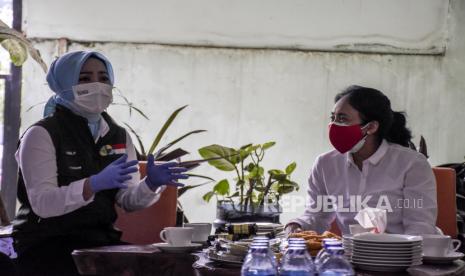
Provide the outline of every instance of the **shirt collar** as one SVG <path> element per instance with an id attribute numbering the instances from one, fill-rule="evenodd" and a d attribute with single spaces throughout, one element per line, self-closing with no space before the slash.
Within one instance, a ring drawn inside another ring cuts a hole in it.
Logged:
<path id="1" fill-rule="evenodd" d="M 388 149 L 388 145 L 387 141 L 383 139 L 379 147 L 375 153 L 366 160 L 374 165 L 377 165 L 379 162 L 385 155 Z"/>
<path id="2" fill-rule="evenodd" d="M 373 154 L 367 159 L 363 163 L 368 162 L 376 166 L 385 155 L 387 151 L 389 146 L 388 142 L 384 139 L 383 139 L 380 145 L 374 154 Z M 347 152 L 346 155 L 347 163 L 348 165 L 352 164 L 355 165 L 352 155 L 350 152 Z"/>
<path id="3" fill-rule="evenodd" d="M 108 124 L 105 119 L 101 116 L 99 127 L 99 129 L 97 137 L 95 138 L 95 142 L 97 142 L 99 138 L 103 137 L 108 133 L 110 129 Z"/>

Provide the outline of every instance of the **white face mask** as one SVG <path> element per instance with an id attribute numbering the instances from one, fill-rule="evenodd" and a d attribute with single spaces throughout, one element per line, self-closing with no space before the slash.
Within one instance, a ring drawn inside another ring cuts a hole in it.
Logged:
<path id="1" fill-rule="evenodd" d="M 113 87 L 111 85 L 99 82 L 93 82 L 89 83 L 79 84 L 72 87 L 74 98 L 73 102 L 80 108 L 85 112 L 93 114 L 99 114 L 103 112 L 113 101 L 112 90 Z"/>

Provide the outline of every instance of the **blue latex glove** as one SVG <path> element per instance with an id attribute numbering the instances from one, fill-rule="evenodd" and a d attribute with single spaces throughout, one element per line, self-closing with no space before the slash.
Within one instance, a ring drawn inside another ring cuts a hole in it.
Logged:
<path id="1" fill-rule="evenodd" d="M 125 154 L 119 158 L 111 163 L 106 167 L 99 173 L 90 177 L 90 184 L 91 190 L 95 193 L 99 191 L 104 190 L 118 188 L 127 188 L 127 186 L 124 182 L 131 179 L 130 174 L 138 171 L 138 166 L 137 168 L 138 160 L 133 160 L 126 162 L 128 156 Z"/>
<path id="2" fill-rule="evenodd" d="M 149 187 L 152 191 L 156 191 L 157 188 L 163 185 L 175 186 L 180 187 L 184 186 L 183 184 L 176 182 L 180 179 L 187 179 L 189 176 L 181 173 L 188 171 L 189 170 L 183 167 L 177 167 L 177 162 L 171 162 L 158 165 L 154 163 L 154 156 L 151 154 L 148 155 L 146 172 L 147 174 L 146 182 Z"/>

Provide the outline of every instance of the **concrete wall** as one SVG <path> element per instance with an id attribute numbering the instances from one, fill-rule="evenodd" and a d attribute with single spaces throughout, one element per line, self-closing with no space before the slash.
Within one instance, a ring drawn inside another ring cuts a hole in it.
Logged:
<path id="1" fill-rule="evenodd" d="M 74 1 L 52 0 L 25 0 L 25 29 L 30 37 L 52 38 L 61 37 L 87 41 L 132 42 L 185 45 L 210 45 L 228 47 L 279 48 L 348 51 L 403 52 L 442 53 L 445 48 L 445 33 L 449 4 L 449 0 L 261 0 L 241 0 L 237 1 L 221 0 L 143 0 L 135 2 L 124 0 L 88 0 Z"/>
<path id="2" fill-rule="evenodd" d="M 258 143 L 274 140 L 278 144 L 269 151 L 265 165 L 269 168 L 281 168 L 293 160 L 298 164 L 294 179 L 304 187 L 292 197 L 305 196 L 306 180 L 313 161 L 317 155 L 332 148 L 327 140 L 327 125 L 335 94 L 347 86 L 353 84 L 372 86 L 383 91 L 390 97 L 394 110 L 405 110 L 409 114 L 408 122 L 418 142 L 420 134 L 426 137 L 432 164 L 463 161 L 465 153 L 464 109 L 465 63 L 465 1 L 452 0 L 446 32 L 449 38 L 445 55 L 406 55 L 243 49 L 231 49 L 107 42 L 103 43 L 72 43 L 68 50 L 93 49 L 101 51 L 109 57 L 115 67 L 116 85 L 130 100 L 151 117 L 148 122 L 136 114 L 129 118 L 126 108 L 112 106 L 109 111 L 120 122 L 127 122 L 140 133 L 147 147 L 171 111 L 184 104 L 190 105 L 175 122 L 165 138 L 165 143 L 192 129 L 207 129 L 208 133 L 189 138 L 182 146 L 192 152 L 192 159 L 197 157 L 196 148 L 213 143 L 217 143 L 235 147 L 251 142 Z M 51 94 L 45 83 L 44 75 L 39 66 L 29 61 L 24 67 L 23 106 L 23 129 L 40 118 L 43 105 L 26 111 L 31 106 L 46 100 Z M 200 197 L 213 185 L 189 191 L 181 200 L 189 218 L 194 221 L 211 221 L 214 217 L 214 203 L 205 204 Z M 35 43 L 48 63 L 57 55 L 57 42 L 52 39 L 37 39 Z M 209 175 L 219 180 L 229 176 L 204 166 L 196 172 Z M 295 206 L 282 215 L 284 222 L 302 212 Z M 29 8 L 25 21 L 32 16 Z M 30 4 L 35 1 L 25 1 Z"/>

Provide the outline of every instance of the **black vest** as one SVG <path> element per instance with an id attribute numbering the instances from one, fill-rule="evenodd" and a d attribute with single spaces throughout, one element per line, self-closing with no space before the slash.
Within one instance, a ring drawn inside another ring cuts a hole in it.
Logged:
<path id="1" fill-rule="evenodd" d="M 13 235 L 15 240 L 15 247 L 19 254 L 23 251 L 46 242 L 51 239 L 65 239 L 76 247 L 98 246 L 118 243 L 121 235 L 113 226 L 117 216 L 114 206 L 117 189 L 103 191 L 96 193 L 92 202 L 85 206 L 64 215 L 46 218 L 42 218 L 35 214 L 30 205 L 21 171 L 19 171 L 18 182 L 18 196 L 21 206 L 15 219 Z M 62 106 L 57 106 L 55 114 L 36 123 L 35 126 L 40 126 L 45 128 L 51 136 L 56 152 L 58 182 L 60 186 L 65 186 L 74 181 L 88 177 L 99 172 L 109 164 L 121 156 L 121 154 L 113 154 L 111 145 L 126 144 L 126 131 L 115 123 L 105 112 L 101 114 L 110 127 L 109 132 L 95 143 L 87 124 L 87 120 L 82 117 L 76 115 Z"/>

